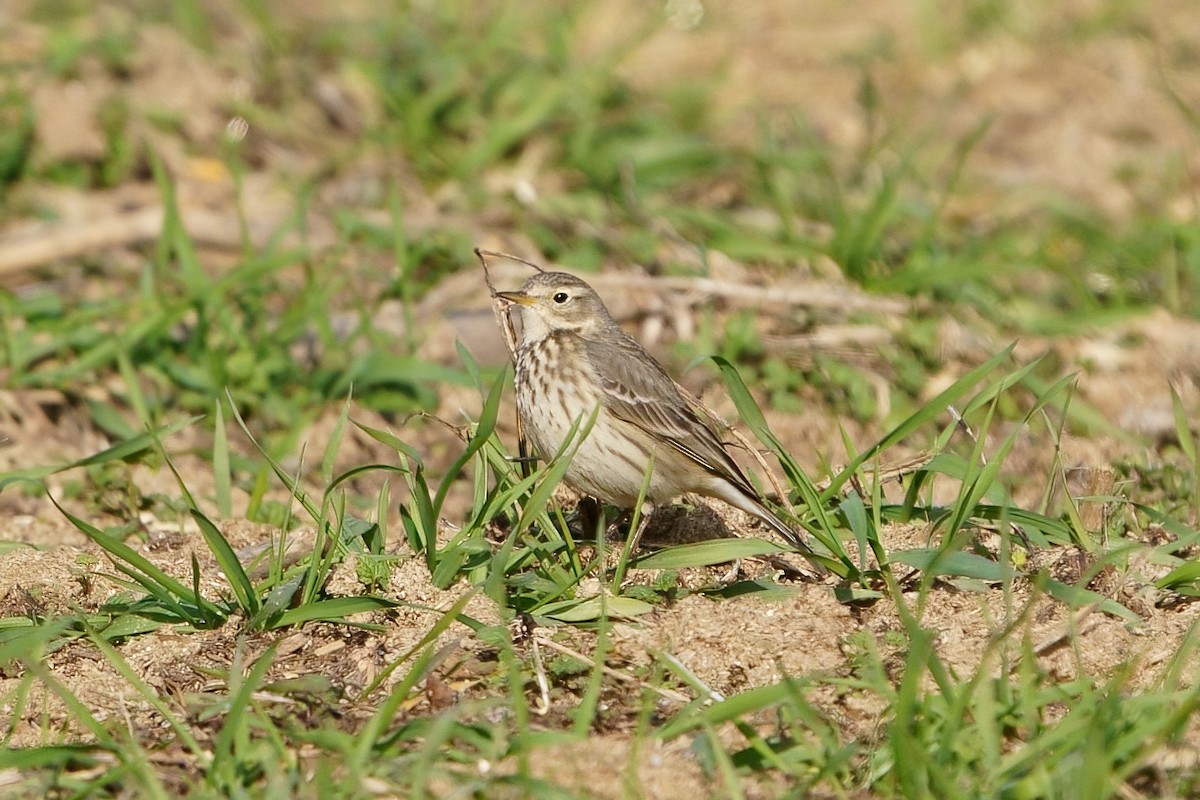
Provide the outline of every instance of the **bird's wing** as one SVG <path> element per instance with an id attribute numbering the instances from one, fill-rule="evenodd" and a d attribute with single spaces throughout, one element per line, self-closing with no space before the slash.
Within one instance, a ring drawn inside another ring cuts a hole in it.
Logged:
<path id="1" fill-rule="evenodd" d="M 750 497 L 758 495 L 712 429 L 704 423 L 678 391 L 672 379 L 634 339 L 613 337 L 604 341 L 586 340 L 585 355 L 604 393 L 603 405 L 613 415 L 637 426 L 655 438 L 666 442 L 711 472 L 727 479 Z"/>

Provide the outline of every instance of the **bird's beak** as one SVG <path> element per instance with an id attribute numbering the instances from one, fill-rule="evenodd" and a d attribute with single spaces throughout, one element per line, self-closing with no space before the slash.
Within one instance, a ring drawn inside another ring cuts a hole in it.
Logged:
<path id="1" fill-rule="evenodd" d="M 522 292 L 498 292 L 495 296 L 511 304 L 515 304 L 523 306 L 531 306 L 535 304 L 534 298 Z"/>

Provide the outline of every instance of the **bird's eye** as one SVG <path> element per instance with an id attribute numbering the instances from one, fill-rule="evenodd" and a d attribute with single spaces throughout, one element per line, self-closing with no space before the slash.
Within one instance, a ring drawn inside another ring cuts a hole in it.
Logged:
<path id="1" fill-rule="evenodd" d="M 563 304 L 569 299 L 569 295 L 565 292 L 557 292 L 553 297 L 554 302 L 558 304 Z"/>

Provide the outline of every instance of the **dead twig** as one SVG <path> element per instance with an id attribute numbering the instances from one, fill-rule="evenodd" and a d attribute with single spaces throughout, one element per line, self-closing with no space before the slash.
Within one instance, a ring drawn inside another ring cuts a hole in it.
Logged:
<path id="1" fill-rule="evenodd" d="M 475 248 L 474 252 L 480 260 L 483 265 L 485 274 L 485 280 L 494 297 L 496 292 L 490 281 L 490 276 L 488 276 L 488 267 L 487 258 L 501 258 L 517 262 L 533 268 L 539 273 L 543 273 L 547 270 L 535 263 L 514 255 L 497 251 L 484 250 L 480 248 Z"/>
<path id="2" fill-rule="evenodd" d="M 510 354 L 515 358 L 518 347 L 516 334 L 509 310 L 509 304 L 501 298 L 491 279 L 487 257 L 494 257 L 510 259 L 530 266 L 540 272 L 544 271 L 541 267 L 514 256 L 476 248 L 474 252 L 478 258 L 483 268 L 485 283 L 493 300 L 492 308 Z"/>
<path id="3" fill-rule="evenodd" d="M 906 459 L 880 466 L 876 472 L 880 481 L 884 483 L 899 479 L 904 476 L 919 471 L 931 461 L 934 454 L 930 451 L 926 450 Z M 814 488 L 823 491 L 829 488 L 832 484 L 832 478 L 827 478 L 814 484 Z M 835 467 L 833 472 L 838 473 L 842 472 L 843 467 Z"/>
<path id="4" fill-rule="evenodd" d="M 527 265 L 540 272 L 544 272 L 543 268 L 517 256 L 476 248 L 474 252 L 483 267 L 485 282 L 493 299 L 492 308 L 510 354 L 515 363 L 518 347 L 515 329 L 511 316 L 509 303 L 499 296 L 497 291 L 491 280 L 488 261 L 488 257 L 509 259 Z M 522 476 L 527 477 L 531 474 L 533 461 L 520 413 L 515 413 L 515 419 L 518 442 L 518 457 Z"/>
<path id="5" fill-rule="evenodd" d="M 545 647 L 558 652 L 589 666 L 598 667 L 602 673 L 624 683 L 636 685 L 646 689 L 666 699 L 683 704 L 691 702 L 692 698 L 670 689 L 665 689 L 651 685 L 631 675 L 598 663 L 581 653 L 551 639 L 548 633 L 542 633 L 542 629 L 538 628 L 534 633 L 534 637 Z"/>
<path id="6" fill-rule="evenodd" d="M 100 250 L 122 247 L 152 241 L 161 231 L 165 215 L 163 207 L 150 207 L 89 222 L 48 226 L 36 236 L 28 235 L 0 242 L 0 275 L 34 268 L 55 261 L 72 259 Z"/>
<path id="7" fill-rule="evenodd" d="M 40 227 L 35 231 L 15 235 L 0 241 L 0 275 L 19 272 L 59 261 L 68 261 L 102 251 L 156 242 L 162 232 L 167 213 L 162 205 L 154 205 L 110 215 L 91 221 L 72 221 Z M 244 245 L 239 221 L 233 213 L 220 213 L 197 207 L 188 207 L 180 210 L 180 220 L 189 237 L 200 245 L 229 250 L 240 250 Z M 250 240 L 258 245 L 266 242 L 275 233 L 274 222 L 251 222 Z M 323 230 L 310 229 L 304 235 L 304 242 L 316 250 L 333 243 L 333 238 Z M 283 244 L 290 246 L 299 239 L 296 234 L 290 233 L 283 237 Z"/>
<path id="8" fill-rule="evenodd" d="M 850 285 L 828 283 L 786 286 L 764 286 L 691 276 L 671 276 L 661 277 L 623 273 L 614 279 L 599 275 L 588 280 L 596 287 L 615 286 L 619 282 L 620 288 L 659 292 L 695 293 L 743 303 L 757 307 L 768 306 L 782 306 L 837 309 L 843 311 L 870 311 L 888 314 L 904 314 L 910 310 L 910 302 L 903 298 L 873 296 L 858 292 Z"/>

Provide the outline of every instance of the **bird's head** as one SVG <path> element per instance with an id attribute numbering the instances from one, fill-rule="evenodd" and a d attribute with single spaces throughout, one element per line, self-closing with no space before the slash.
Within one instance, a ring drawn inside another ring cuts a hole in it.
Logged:
<path id="1" fill-rule="evenodd" d="M 614 324 L 601 298 L 587 283 L 572 275 L 561 272 L 543 272 L 530 277 L 517 292 L 497 292 L 498 297 L 521 311 L 522 337 L 523 341 L 537 341 L 555 332 L 568 331 L 585 335 Z"/>

